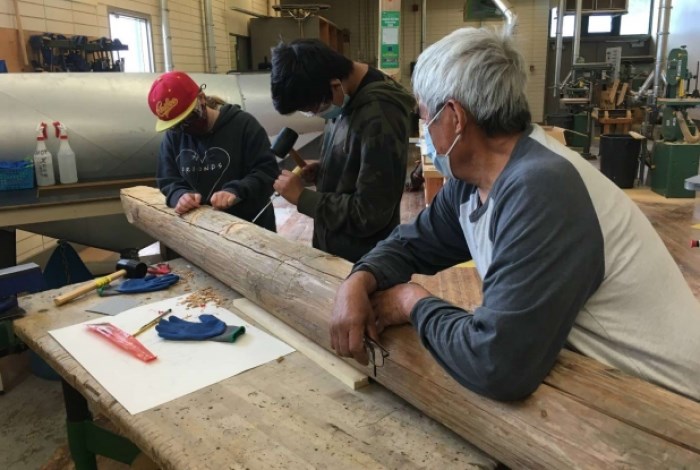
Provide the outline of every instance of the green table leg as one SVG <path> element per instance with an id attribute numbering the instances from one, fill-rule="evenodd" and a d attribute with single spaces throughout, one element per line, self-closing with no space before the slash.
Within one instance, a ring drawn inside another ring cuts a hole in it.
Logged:
<path id="1" fill-rule="evenodd" d="M 141 451 L 128 440 L 94 424 L 85 398 L 66 382 L 62 380 L 64 400 L 66 411 L 69 448 L 77 470 L 97 470 L 96 455 L 101 455 L 129 465 Z"/>
<path id="2" fill-rule="evenodd" d="M 64 380 L 62 380 L 64 403 L 66 408 L 69 449 L 77 470 L 97 470 L 96 454 L 89 450 L 86 428 L 84 425 L 87 422 L 92 423 L 92 416 L 88 408 L 87 402 L 85 398 Z"/>

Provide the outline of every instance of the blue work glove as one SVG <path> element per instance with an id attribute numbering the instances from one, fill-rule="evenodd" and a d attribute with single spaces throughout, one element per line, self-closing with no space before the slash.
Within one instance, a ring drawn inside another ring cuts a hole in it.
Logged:
<path id="1" fill-rule="evenodd" d="M 160 336 L 169 340 L 205 340 L 218 335 L 224 332 L 227 324 L 212 315 L 204 314 L 199 317 L 200 322 L 190 322 L 179 318 L 175 316 L 161 319 L 155 328 Z"/>
<path id="2" fill-rule="evenodd" d="M 98 290 L 98 295 L 103 296 L 125 294 L 141 293 L 157 291 L 166 289 L 179 281 L 179 276 L 174 274 L 167 274 L 162 276 L 148 275 L 142 279 L 129 279 L 125 280 L 116 287 L 107 286 Z"/>
<path id="3" fill-rule="evenodd" d="M 236 339 L 245 332 L 245 327 L 229 326 L 219 319 L 212 315 L 208 314 L 204 314 L 199 317 L 200 322 L 192 322 L 186 321 L 174 316 L 161 319 L 159 323 L 155 328 L 160 336 L 165 339 L 178 341 L 193 340 L 209 340 L 223 342 L 235 342 Z"/>

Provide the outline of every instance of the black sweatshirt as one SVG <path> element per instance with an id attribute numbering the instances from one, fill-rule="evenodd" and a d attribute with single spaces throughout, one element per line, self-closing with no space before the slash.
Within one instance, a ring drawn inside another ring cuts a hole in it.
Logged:
<path id="1" fill-rule="evenodd" d="M 177 130 L 169 130 L 162 141 L 157 172 L 157 185 L 166 198 L 168 207 L 175 207 L 180 197 L 187 192 L 197 192 L 202 194 L 202 204 L 209 204 L 211 195 L 224 189 L 237 197 L 236 203 L 225 212 L 249 221 L 253 219 L 269 200 L 273 192 L 272 184 L 280 172 L 266 132 L 253 116 L 244 111 L 237 105 L 224 105 L 210 133 L 204 136 L 195 137 Z M 255 223 L 272 231 L 276 230 L 274 210 L 271 205 Z"/>

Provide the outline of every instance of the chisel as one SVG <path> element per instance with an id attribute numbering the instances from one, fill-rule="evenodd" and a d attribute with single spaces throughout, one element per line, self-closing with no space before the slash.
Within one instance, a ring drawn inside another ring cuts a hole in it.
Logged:
<path id="1" fill-rule="evenodd" d="M 304 166 L 306 166 L 306 163 L 294 149 L 290 150 L 290 154 L 295 161 L 298 165 L 292 171 L 292 173 L 298 176 L 300 175 Z M 277 191 L 275 191 L 268 202 L 257 215 L 253 218 L 251 222 L 255 223 L 258 218 L 266 211 L 269 206 L 273 203 L 274 199 L 280 195 Z"/>

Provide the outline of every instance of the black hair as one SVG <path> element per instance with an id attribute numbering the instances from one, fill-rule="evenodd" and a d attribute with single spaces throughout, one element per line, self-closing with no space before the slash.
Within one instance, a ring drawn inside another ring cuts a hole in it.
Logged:
<path id="1" fill-rule="evenodd" d="M 288 44 L 281 42 L 272 49 L 271 89 L 274 108 L 281 114 L 289 114 L 299 110 L 311 109 L 331 100 L 332 94 L 330 83 L 332 79 L 343 80 L 349 76 L 353 67 L 353 63 L 350 59 L 335 51 L 319 40 L 315 39 L 297 39 Z"/>

